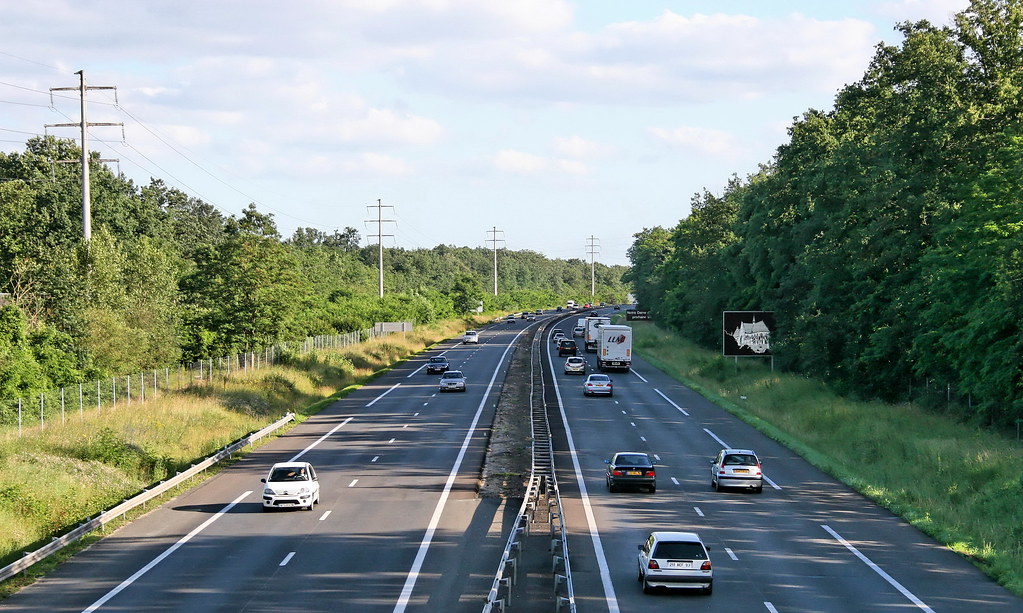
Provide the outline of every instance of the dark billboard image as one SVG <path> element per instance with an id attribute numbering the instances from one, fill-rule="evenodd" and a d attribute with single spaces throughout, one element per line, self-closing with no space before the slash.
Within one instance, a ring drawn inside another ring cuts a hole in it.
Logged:
<path id="1" fill-rule="evenodd" d="M 772 356 L 771 349 L 771 336 L 775 328 L 774 312 L 766 311 L 723 311 L 723 355 L 729 357 L 739 357 L 748 356 L 767 357 Z"/>

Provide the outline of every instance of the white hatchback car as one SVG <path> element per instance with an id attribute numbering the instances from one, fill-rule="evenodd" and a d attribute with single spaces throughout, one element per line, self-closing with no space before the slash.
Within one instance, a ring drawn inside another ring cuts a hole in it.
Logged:
<path id="1" fill-rule="evenodd" d="M 262 498 L 263 502 L 263 510 L 282 508 L 303 508 L 311 511 L 314 505 L 320 502 L 320 489 L 315 470 L 309 462 L 287 462 L 274 464 L 265 478 L 261 480 L 264 485 Z"/>
<path id="2" fill-rule="evenodd" d="M 749 489 L 756 493 L 761 493 L 763 489 L 763 477 L 761 463 L 755 452 L 748 449 L 722 449 L 711 462 L 711 484 L 714 489 L 736 488 Z"/>
<path id="3" fill-rule="evenodd" d="M 711 594 L 713 587 L 713 571 L 707 548 L 696 533 L 688 532 L 652 532 L 643 544 L 639 545 L 638 563 L 639 567 L 638 581 L 643 582 L 643 589 L 646 594 L 659 587 L 670 588 L 700 588 L 704 594 Z"/>
<path id="4" fill-rule="evenodd" d="M 478 332 L 474 330 L 469 330 L 464 333 L 462 343 L 465 344 L 479 344 L 479 339 Z"/>
<path id="5" fill-rule="evenodd" d="M 576 374 L 585 375 L 586 373 L 587 364 L 584 358 L 576 356 L 572 356 L 567 359 L 564 365 L 564 374 Z"/>

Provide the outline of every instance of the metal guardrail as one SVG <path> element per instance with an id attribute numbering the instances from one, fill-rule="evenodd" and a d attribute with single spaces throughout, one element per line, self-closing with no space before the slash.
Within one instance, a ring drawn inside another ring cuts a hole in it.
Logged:
<path id="1" fill-rule="evenodd" d="M 229 457 L 241 449 L 259 440 L 295 419 L 294 413 L 288 413 L 280 420 L 229 445 L 186 470 L 101 513 L 96 517 L 85 522 L 61 537 L 56 537 L 48 544 L 35 551 L 26 553 L 24 557 L 0 570 L 0 581 L 7 580 L 85 536 L 89 533 L 124 515 L 129 511 L 159 496 L 219 462 Z"/>
<path id="2" fill-rule="evenodd" d="M 520 537 L 529 535 L 530 525 L 535 522 L 540 507 L 546 503 L 546 522 L 550 527 L 550 551 L 552 555 L 551 571 L 554 575 L 555 584 L 556 612 L 567 606 L 570 613 L 575 613 L 576 609 L 566 533 L 561 510 L 562 506 L 555 472 L 552 440 L 544 394 L 541 393 L 540 403 L 534 400 L 536 366 L 540 353 L 538 348 L 532 353 L 537 359 L 530 358 L 530 408 L 532 432 L 532 455 L 530 479 L 525 497 L 509 536 L 482 613 L 492 613 L 495 609 L 503 613 L 511 602 L 512 588 L 518 581 L 518 555 L 521 551 Z M 542 335 L 537 334 L 532 341 L 534 346 L 543 342 L 536 339 Z M 542 392 L 544 386 L 542 375 L 540 380 Z"/>

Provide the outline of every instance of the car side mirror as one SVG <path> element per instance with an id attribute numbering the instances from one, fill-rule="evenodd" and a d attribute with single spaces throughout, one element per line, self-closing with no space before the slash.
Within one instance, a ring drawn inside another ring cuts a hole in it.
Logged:
<path id="1" fill-rule="evenodd" d="M 266 483 L 267 482 L 266 478 L 262 478 L 260 481 L 263 483 Z"/>
<path id="2" fill-rule="evenodd" d="M 712 547 L 708 545 L 705 544 L 705 549 L 708 551 L 712 550 Z"/>
<path id="3" fill-rule="evenodd" d="M 637 546 L 637 548 L 638 550 L 643 551 L 644 546 L 641 544 Z"/>
<path id="4" fill-rule="evenodd" d="M 606 464 L 610 464 L 610 459 L 604 459 L 604 463 Z"/>

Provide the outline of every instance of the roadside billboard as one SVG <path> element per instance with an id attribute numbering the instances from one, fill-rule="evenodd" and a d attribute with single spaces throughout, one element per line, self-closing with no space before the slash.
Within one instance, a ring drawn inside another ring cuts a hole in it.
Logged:
<path id="1" fill-rule="evenodd" d="M 723 355 L 727 357 L 772 357 L 771 346 L 771 336 L 775 329 L 774 313 L 769 311 L 723 311 Z"/>

